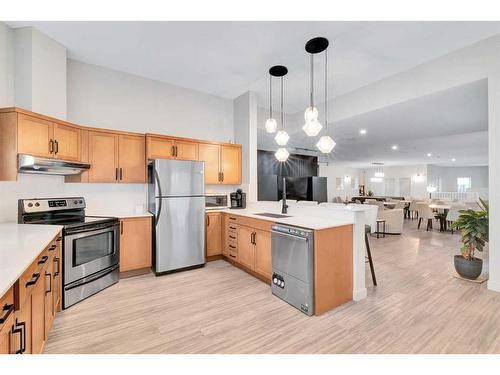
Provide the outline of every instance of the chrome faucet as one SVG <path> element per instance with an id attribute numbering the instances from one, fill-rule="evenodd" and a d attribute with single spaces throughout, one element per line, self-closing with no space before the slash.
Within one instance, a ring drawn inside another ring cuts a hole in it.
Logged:
<path id="1" fill-rule="evenodd" d="M 283 178 L 283 182 L 282 199 L 282 214 L 287 214 L 287 210 L 288 206 L 286 203 L 286 180 L 284 176 Z"/>

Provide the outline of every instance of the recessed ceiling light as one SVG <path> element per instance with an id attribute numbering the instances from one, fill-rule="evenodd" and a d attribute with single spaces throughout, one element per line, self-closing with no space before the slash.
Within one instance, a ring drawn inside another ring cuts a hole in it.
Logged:
<path id="1" fill-rule="evenodd" d="M 451 161 L 454 162 L 457 160 L 454 158 L 452 158 Z"/>
<path id="2" fill-rule="evenodd" d="M 393 150 L 397 150 L 398 148 L 398 146 L 396 145 L 394 145 L 390 148 Z"/>
<path id="3" fill-rule="evenodd" d="M 365 135 L 366 133 L 366 129 L 362 129 L 358 132 L 362 135 Z"/>
<path id="4" fill-rule="evenodd" d="M 427 153 L 427 157 L 431 157 L 432 155 L 432 153 Z"/>

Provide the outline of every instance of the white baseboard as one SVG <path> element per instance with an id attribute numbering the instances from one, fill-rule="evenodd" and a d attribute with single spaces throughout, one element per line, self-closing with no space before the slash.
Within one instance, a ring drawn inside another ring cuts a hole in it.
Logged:
<path id="1" fill-rule="evenodd" d="M 366 298 L 367 296 L 367 289 L 365 288 L 361 288 L 363 289 L 354 290 L 353 293 L 353 300 L 355 301 L 359 301 Z"/>
<path id="2" fill-rule="evenodd" d="M 487 285 L 488 289 L 493 291 L 500 292 L 500 282 L 497 282 L 490 279 L 489 281 L 488 279 Z"/>

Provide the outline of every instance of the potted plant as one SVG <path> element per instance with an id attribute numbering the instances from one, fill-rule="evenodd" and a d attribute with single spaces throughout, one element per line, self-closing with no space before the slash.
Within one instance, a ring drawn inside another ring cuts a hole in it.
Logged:
<path id="1" fill-rule="evenodd" d="M 369 190 L 367 195 L 371 197 L 371 196 L 375 196 L 374 195 L 373 191 Z"/>
<path id="2" fill-rule="evenodd" d="M 452 224 L 453 228 L 460 231 L 462 236 L 461 240 L 462 244 L 461 251 L 461 255 L 455 255 L 454 260 L 455 269 L 460 276 L 469 279 L 476 279 L 482 273 L 483 260 L 474 256 L 476 250 L 482 252 L 485 245 L 488 241 L 489 231 L 488 225 L 489 217 L 489 206 L 487 201 L 479 199 L 479 210 L 476 211 L 471 209 L 464 210 L 460 210 L 458 219 Z"/>

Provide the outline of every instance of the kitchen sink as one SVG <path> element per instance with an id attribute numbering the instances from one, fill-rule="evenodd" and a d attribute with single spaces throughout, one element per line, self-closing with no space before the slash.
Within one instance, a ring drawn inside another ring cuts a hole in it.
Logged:
<path id="1" fill-rule="evenodd" d="M 256 213 L 255 215 L 268 217 L 275 218 L 283 218 L 292 217 L 288 215 L 287 215 L 271 213 Z"/>

